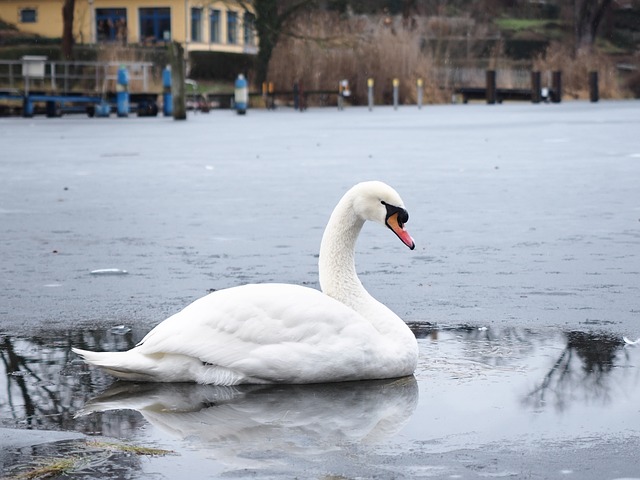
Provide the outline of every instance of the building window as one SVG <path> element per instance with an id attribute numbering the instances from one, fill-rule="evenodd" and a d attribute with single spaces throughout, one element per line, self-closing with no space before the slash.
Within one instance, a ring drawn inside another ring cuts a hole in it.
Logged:
<path id="1" fill-rule="evenodd" d="M 171 17 L 170 8 L 139 8 L 140 28 L 140 41 L 143 43 L 149 43 L 166 42 L 171 41 Z"/>
<path id="2" fill-rule="evenodd" d="M 196 7 L 191 7 L 191 41 L 196 42 L 202 42 L 202 8 Z"/>
<path id="3" fill-rule="evenodd" d="M 227 11 L 227 44 L 237 44 L 238 42 L 237 28 L 238 20 L 238 16 L 237 12 Z"/>
<path id="4" fill-rule="evenodd" d="M 125 8 L 96 8 L 95 13 L 97 41 L 102 42 L 122 41 L 125 44 L 127 40 L 127 13 Z"/>
<path id="5" fill-rule="evenodd" d="M 37 21 L 37 10 L 34 8 L 22 8 L 24 9 L 20 9 L 19 14 L 20 22 L 23 23 L 36 23 Z"/>
<path id="6" fill-rule="evenodd" d="M 244 44 L 250 46 L 254 46 L 256 42 L 255 41 L 255 15 L 248 12 L 244 14 Z"/>
<path id="7" fill-rule="evenodd" d="M 220 10 L 214 9 L 210 9 L 210 43 L 220 43 L 221 39 L 220 38 L 220 18 L 221 14 Z"/>

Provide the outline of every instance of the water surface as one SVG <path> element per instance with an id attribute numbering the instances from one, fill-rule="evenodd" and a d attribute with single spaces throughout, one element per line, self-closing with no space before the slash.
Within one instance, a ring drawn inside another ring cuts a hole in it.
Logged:
<path id="1" fill-rule="evenodd" d="M 231 477 L 304 478 L 391 476 L 395 478 L 513 476 L 540 471 L 561 475 L 575 474 L 575 478 L 619 478 L 634 475 L 635 463 L 630 457 L 608 457 L 608 464 L 599 465 L 589 452 L 613 445 L 637 448 L 640 425 L 640 349 L 608 334 L 575 331 L 477 328 L 473 327 L 443 328 L 419 323 L 411 326 L 419 339 L 420 361 L 415 376 L 401 379 L 300 386 L 252 386 L 222 387 L 187 384 L 148 384 L 117 381 L 80 361 L 70 351 L 71 345 L 99 349 L 126 349 L 134 345 L 144 333 L 121 325 L 109 330 L 74 332 L 47 332 L 33 339 L 1 336 L 0 427 L 77 431 L 92 437 L 111 437 L 119 441 L 171 450 L 173 455 L 138 459 L 113 451 L 106 453 L 75 440 L 24 449 L 4 457 L 4 468 L 15 469 L 26 464 L 29 455 L 83 455 L 89 460 L 74 474 L 89 477 L 97 472 L 115 478 L 123 474 L 176 479 L 188 465 L 190 475 Z M 530 455 L 550 450 L 563 456 L 554 463 L 535 466 Z M 595 472 L 605 467 L 610 476 L 588 477 Z"/>

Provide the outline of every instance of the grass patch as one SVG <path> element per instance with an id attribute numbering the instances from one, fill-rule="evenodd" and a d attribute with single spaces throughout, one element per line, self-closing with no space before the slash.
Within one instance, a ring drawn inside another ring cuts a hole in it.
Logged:
<path id="1" fill-rule="evenodd" d="M 28 464 L 12 467 L 11 475 L 7 476 L 0 475 L 0 480 L 41 480 L 55 478 L 72 474 L 74 475 L 89 471 L 97 472 L 107 464 L 118 463 L 118 458 L 124 457 L 151 456 L 162 456 L 177 453 L 173 451 L 121 443 L 102 441 L 86 441 L 74 446 L 72 451 L 61 452 L 61 456 L 53 457 L 49 456 L 32 459 Z"/>
<path id="2" fill-rule="evenodd" d="M 503 30 L 521 31 L 524 30 L 541 30 L 545 28 L 550 21 L 546 19 L 526 19 L 505 17 L 495 20 L 496 25 Z"/>
<path id="3" fill-rule="evenodd" d="M 98 441 L 93 441 L 91 442 L 87 442 L 87 445 L 93 448 L 120 451 L 137 455 L 160 456 L 172 454 L 175 454 L 175 452 L 168 450 L 132 445 Z"/>
<path id="4" fill-rule="evenodd" d="M 196 79 L 196 86 L 188 85 L 185 86 L 185 90 L 187 94 L 206 94 L 210 93 L 217 94 L 230 94 L 234 93 L 234 82 L 209 80 Z"/>
<path id="5" fill-rule="evenodd" d="M 25 472 L 19 474 L 14 477 L 15 479 L 26 480 L 30 480 L 51 478 L 60 475 L 66 474 L 74 470 L 81 460 L 79 457 L 71 457 L 67 458 L 58 458 L 42 460 L 39 465 Z"/>

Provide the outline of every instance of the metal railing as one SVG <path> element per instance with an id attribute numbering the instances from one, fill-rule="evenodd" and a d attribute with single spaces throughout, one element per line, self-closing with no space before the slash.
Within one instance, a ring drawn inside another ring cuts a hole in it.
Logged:
<path id="1" fill-rule="evenodd" d="M 44 61 L 44 75 L 36 77 L 24 75 L 26 62 L 22 60 L 0 60 L 0 88 L 21 89 L 29 88 L 57 92 L 68 92 L 80 90 L 86 92 L 103 92 L 115 89 L 118 69 L 122 66 L 127 67 L 129 74 L 130 90 L 147 92 L 154 81 L 154 64 L 150 62 L 78 62 Z"/>

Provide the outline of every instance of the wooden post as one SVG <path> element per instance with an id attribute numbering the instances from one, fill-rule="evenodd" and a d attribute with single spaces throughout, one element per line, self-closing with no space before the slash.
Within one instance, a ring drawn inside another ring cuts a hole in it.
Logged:
<path id="1" fill-rule="evenodd" d="M 392 82 L 393 88 L 393 102 L 394 110 L 397 110 L 399 102 L 399 80 L 398 78 L 394 78 Z"/>
<path id="2" fill-rule="evenodd" d="M 496 104 L 496 70 L 486 70 L 486 98 L 487 104 Z"/>
<path id="3" fill-rule="evenodd" d="M 531 71 L 531 101 L 536 104 L 541 102 L 541 71 Z"/>
<path id="4" fill-rule="evenodd" d="M 592 102 L 598 102 L 599 100 L 598 71 L 593 71 L 589 73 L 589 78 L 590 100 Z"/>
<path id="5" fill-rule="evenodd" d="M 178 42 L 172 42 L 169 47 L 170 51 L 171 75 L 171 90 L 173 102 L 173 116 L 174 120 L 186 120 L 185 84 L 185 70 L 184 49 Z"/>
<path id="6" fill-rule="evenodd" d="M 275 87 L 273 82 L 268 82 L 268 92 L 270 104 L 269 109 L 274 110 L 275 110 Z"/>
<path id="7" fill-rule="evenodd" d="M 560 103 L 562 96 L 562 71 L 552 71 L 552 90 L 551 101 L 554 103 Z"/>
<path id="8" fill-rule="evenodd" d="M 306 110 L 306 105 L 307 103 L 304 89 L 304 85 L 302 80 L 301 79 L 298 83 L 299 90 L 300 104 L 299 102 L 300 112 L 302 112 Z"/>
<path id="9" fill-rule="evenodd" d="M 293 94 L 294 110 L 300 110 L 300 95 L 299 84 L 296 80 L 293 85 Z"/>

